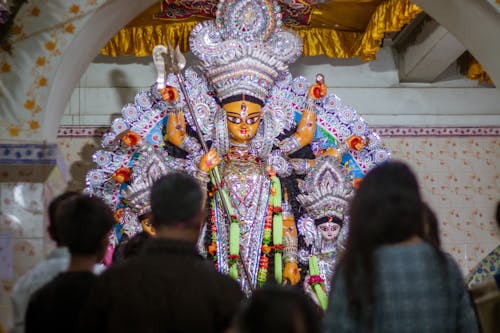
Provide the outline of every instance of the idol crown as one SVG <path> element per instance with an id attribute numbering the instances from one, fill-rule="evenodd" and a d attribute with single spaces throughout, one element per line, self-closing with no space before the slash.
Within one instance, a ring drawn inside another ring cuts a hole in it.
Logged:
<path id="1" fill-rule="evenodd" d="M 326 157 L 320 157 L 312 171 L 306 177 L 304 187 L 304 194 L 297 195 L 297 200 L 302 204 L 311 218 L 316 219 L 329 216 L 333 217 L 337 217 L 343 221 L 348 212 L 349 202 L 353 194 L 353 189 L 349 177 L 343 169 L 334 158 Z"/>
<path id="2" fill-rule="evenodd" d="M 280 6 L 275 1 L 263 0 L 221 0 L 218 5 L 215 21 L 208 21 L 198 24 L 193 30 L 190 37 L 190 46 L 192 53 L 201 60 L 208 78 L 216 90 L 219 100 L 223 101 L 232 96 L 243 94 L 254 97 L 264 102 L 279 74 L 287 70 L 289 64 L 295 61 L 302 53 L 302 39 L 293 32 L 282 29 Z"/>

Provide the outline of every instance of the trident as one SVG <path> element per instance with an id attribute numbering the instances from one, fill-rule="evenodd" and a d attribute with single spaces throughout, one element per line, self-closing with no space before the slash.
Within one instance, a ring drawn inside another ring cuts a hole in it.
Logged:
<path id="1" fill-rule="evenodd" d="M 173 73 L 178 80 L 181 91 L 185 98 L 191 118 L 195 126 L 196 132 L 201 142 L 202 147 L 205 153 L 209 151 L 205 141 L 192 104 L 188 96 L 185 84 L 185 80 L 182 71 L 186 65 L 186 60 L 178 46 L 174 49 L 168 42 L 167 47 L 158 44 L 153 50 L 153 57 L 156 68 L 158 72 L 157 81 L 157 88 L 162 90 L 165 86 L 165 79 L 166 73 Z M 223 187 L 218 166 L 215 166 L 210 173 L 210 179 L 216 188 L 218 198 L 222 202 L 227 220 L 230 226 L 232 222 L 231 217 L 235 216 L 234 211 L 227 193 Z M 251 281 L 251 276 L 245 261 L 244 255 L 240 250 L 240 263 L 243 269 L 244 276 L 252 292 L 255 290 Z"/>

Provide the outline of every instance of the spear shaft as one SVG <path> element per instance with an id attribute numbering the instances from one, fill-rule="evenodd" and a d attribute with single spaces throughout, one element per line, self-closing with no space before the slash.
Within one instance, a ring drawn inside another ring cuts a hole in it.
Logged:
<path id="1" fill-rule="evenodd" d="M 178 81 L 181 91 L 184 96 L 194 125 L 198 136 L 201 142 L 202 147 L 206 154 L 209 151 L 205 141 L 193 107 L 186 89 L 185 86 L 185 81 L 183 76 L 179 69 L 174 72 Z M 216 190 L 217 190 L 219 198 L 223 205 L 226 217 L 230 226 L 232 222 L 232 209 L 229 202 L 227 202 L 227 199 L 223 192 L 221 177 L 217 166 L 215 166 L 210 173 L 212 181 L 213 183 L 215 181 Z M 244 272 L 245 278 L 249 287 L 252 292 L 254 291 L 254 287 L 252 283 L 251 276 L 245 261 L 245 255 L 240 251 L 240 262 Z"/>

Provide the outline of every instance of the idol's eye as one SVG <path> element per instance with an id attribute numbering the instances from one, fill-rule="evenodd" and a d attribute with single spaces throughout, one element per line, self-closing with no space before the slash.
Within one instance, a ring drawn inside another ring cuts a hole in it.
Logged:
<path id="1" fill-rule="evenodd" d="M 250 125 L 254 124 L 258 122 L 260 118 L 259 116 L 255 116 L 255 117 L 248 118 L 246 121 L 247 124 Z"/>
<path id="2" fill-rule="evenodd" d="M 240 124 L 241 123 L 241 119 L 239 117 L 227 116 L 227 120 L 232 123 L 236 124 Z"/>

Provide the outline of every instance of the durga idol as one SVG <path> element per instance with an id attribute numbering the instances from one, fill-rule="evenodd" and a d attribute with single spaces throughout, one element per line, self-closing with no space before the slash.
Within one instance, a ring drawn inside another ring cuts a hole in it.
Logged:
<path id="1" fill-rule="evenodd" d="M 303 112 L 295 133 L 280 142 L 276 137 L 277 124 L 272 109 L 264 105 L 269 93 L 279 75 L 287 71 L 289 63 L 294 62 L 301 53 L 301 39 L 293 33 L 282 29 L 279 24 L 281 15 L 270 1 L 226 1 L 220 3 L 216 22 L 204 22 L 195 27 L 190 37 L 191 51 L 202 60 L 202 66 L 209 83 L 215 90 L 219 107 L 213 120 L 214 138 L 211 149 L 200 157 L 195 176 L 205 183 L 209 183 L 209 173 L 218 166 L 226 196 L 213 195 L 210 219 L 202 236 L 202 251 L 213 260 L 217 268 L 239 280 L 244 291 L 249 292 L 258 285 L 264 284 L 271 276 L 280 283 L 296 284 L 301 280 L 297 257 L 298 246 L 296 225 L 293 216 L 288 215 L 283 219 L 283 206 L 288 207 L 286 188 L 281 184 L 280 177 L 290 176 L 292 172 L 303 174 L 313 165 L 312 160 L 294 159 L 288 156 L 312 142 L 316 128 L 316 116 L 313 108 L 306 108 Z M 178 112 L 167 121 L 167 136 L 169 143 L 185 150 L 199 150 L 197 138 L 189 137 L 183 112 Z M 322 79 L 309 88 L 308 96 L 311 102 L 326 95 L 326 87 Z M 230 219 L 226 210 L 224 204 L 230 206 Z M 168 88 L 161 92 L 167 93 Z"/>

